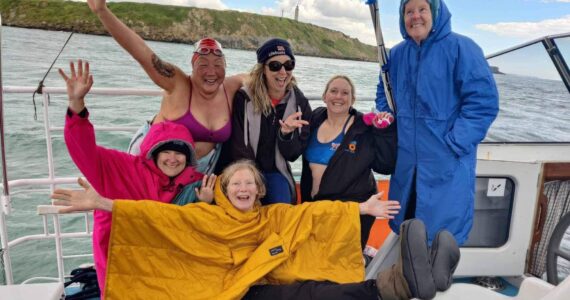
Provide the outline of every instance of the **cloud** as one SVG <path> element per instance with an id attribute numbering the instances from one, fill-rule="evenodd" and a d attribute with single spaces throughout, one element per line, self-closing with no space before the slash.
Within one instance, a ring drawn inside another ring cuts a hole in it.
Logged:
<path id="1" fill-rule="evenodd" d="M 323 16 L 327 17 L 336 18 L 346 18 L 360 20 L 366 19 L 370 18 L 370 12 L 368 6 L 364 5 L 362 1 L 358 1 L 320 0 L 314 0 L 314 6 L 319 9 Z"/>
<path id="2" fill-rule="evenodd" d="M 503 37 L 512 37 L 526 39 L 531 39 L 541 37 L 546 35 L 550 35 L 568 32 L 570 31 L 570 15 L 569 15 L 556 19 L 550 19 L 537 22 L 502 22 L 494 24 L 479 24 L 474 27 L 484 31 L 491 32 Z M 557 0 L 562 1 L 570 2 L 570 0 Z"/>
<path id="3" fill-rule="evenodd" d="M 288 18 L 294 18 L 295 11 L 295 7 L 299 2 L 299 21 L 309 23 L 334 30 L 340 31 L 349 36 L 358 39 L 362 42 L 372 45 L 376 45 L 374 30 L 372 26 L 369 8 L 362 0 L 276 0 L 274 7 L 262 7 L 253 11 L 245 9 L 238 9 L 241 11 L 247 11 L 264 15 L 281 16 Z M 169 5 L 186 6 L 191 6 L 221 10 L 230 8 L 224 4 L 224 0 L 107 0 L 110 1 L 122 1 L 143 2 Z M 388 47 L 395 45 L 399 40 L 385 38 L 385 42 Z M 399 38 L 399 32 L 395 32 L 395 36 Z M 384 19 L 389 16 L 383 15 L 383 23 L 385 23 Z"/>
<path id="4" fill-rule="evenodd" d="M 559 2 L 566 3 L 570 3 L 570 0 L 544 0 L 541 2 L 546 3 Z"/>
<path id="5" fill-rule="evenodd" d="M 223 10 L 229 8 L 220 0 L 106 0 L 109 2 L 132 2 L 151 3 L 167 5 L 180 6 L 196 7 Z"/>
<path id="6" fill-rule="evenodd" d="M 369 8 L 360 0 L 306 0 L 302 1 L 294 0 L 278 0 L 276 3 L 277 8 L 269 8 L 265 7 L 258 11 L 262 14 L 294 18 L 295 11 L 295 7 L 299 1 L 299 21 L 309 23 L 334 30 L 340 31 L 347 35 L 358 39 L 362 42 L 372 45 L 376 45 L 374 30 L 372 26 Z M 394 41 L 390 46 L 400 41 Z"/>

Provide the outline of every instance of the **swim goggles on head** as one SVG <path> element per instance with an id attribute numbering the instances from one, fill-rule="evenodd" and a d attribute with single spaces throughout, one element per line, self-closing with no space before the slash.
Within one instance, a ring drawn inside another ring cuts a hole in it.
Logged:
<path id="1" fill-rule="evenodd" d="M 199 47 L 194 50 L 194 53 L 201 55 L 206 55 L 210 54 L 210 53 L 220 57 L 224 56 L 222 50 L 218 48 L 204 47 Z"/>
<path id="2" fill-rule="evenodd" d="M 275 72 L 276 72 L 280 71 L 282 67 L 284 67 L 286 71 L 292 71 L 295 67 L 295 61 L 293 60 L 288 60 L 283 63 L 282 63 L 278 61 L 272 61 L 267 63 L 267 65 L 270 71 Z"/>

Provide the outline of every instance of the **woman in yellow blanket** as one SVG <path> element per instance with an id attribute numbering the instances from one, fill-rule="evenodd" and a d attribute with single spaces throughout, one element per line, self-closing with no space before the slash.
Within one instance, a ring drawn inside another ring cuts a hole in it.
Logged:
<path id="1" fill-rule="evenodd" d="M 410 220 L 401 225 L 401 258 L 391 269 L 381 272 L 376 280 L 364 281 L 363 261 L 360 250 L 360 213 L 390 219 L 400 208 L 396 201 L 378 201 L 379 195 L 375 195 L 365 202 L 322 201 L 298 205 L 278 204 L 262 207 L 258 201 L 266 193 L 261 175 L 251 162 L 239 161 L 226 168 L 219 178 L 215 188 L 215 205 L 201 203 L 184 206 L 165 205 L 154 201 L 114 201 L 101 197 L 83 179 L 78 182 L 85 189 L 80 191 L 57 189 L 52 196 L 55 205 L 64 205 L 60 213 L 98 209 L 113 212 L 113 218 L 105 294 L 107 299 L 283 299 L 432 299 L 437 290 L 447 289 L 451 282 L 451 276 L 459 260 L 459 251 L 453 237 L 446 231 L 441 232 L 436 239 L 430 252 L 427 245 L 424 225 L 418 220 Z"/>

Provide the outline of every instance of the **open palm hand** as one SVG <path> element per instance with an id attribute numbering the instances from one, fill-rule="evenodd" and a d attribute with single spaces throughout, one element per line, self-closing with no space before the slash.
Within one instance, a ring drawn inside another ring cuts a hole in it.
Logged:
<path id="1" fill-rule="evenodd" d="M 362 212 L 369 215 L 384 219 L 393 219 L 395 215 L 397 215 L 401 207 L 398 201 L 389 200 L 387 201 L 381 201 L 380 198 L 383 194 L 381 191 L 380 193 L 373 195 L 365 202 L 361 203 L 364 207 Z"/>
<path id="2" fill-rule="evenodd" d="M 69 105 L 70 109 L 77 113 L 81 112 L 85 106 L 84 102 L 84 98 L 91 88 L 93 84 L 93 78 L 90 72 L 89 67 L 89 63 L 87 62 L 84 64 L 82 60 L 78 60 L 77 65 L 77 73 L 76 71 L 74 63 L 70 61 L 70 77 L 61 69 L 58 70 L 61 77 L 65 80 L 66 84 L 69 101 Z"/>
<path id="3" fill-rule="evenodd" d="M 87 3 L 92 12 L 97 13 L 103 9 L 106 8 L 106 0 L 87 0 Z"/>
<path id="4" fill-rule="evenodd" d="M 105 209 L 102 204 L 109 200 L 102 197 L 83 179 L 79 177 L 78 181 L 79 185 L 83 187 L 83 190 L 59 189 L 55 190 L 51 196 L 54 205 L 63 206 L 68 206 L 59 210 L 60 213 L 80 212 L 93 210 L 96 209 Z"/>

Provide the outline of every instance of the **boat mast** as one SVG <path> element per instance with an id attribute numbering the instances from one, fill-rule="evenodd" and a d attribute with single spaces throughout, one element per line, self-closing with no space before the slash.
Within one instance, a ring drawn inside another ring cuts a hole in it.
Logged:
<path id="1" fill-rule="evenodd" d="M 380 22 L 380 17 L 378 5 L 378 0 L 367 0 L 366 3 L 370 9 L 373 25 L 375 32 L 377 42 L 378 56 L 383 84 L 387 103 L 390 108 L 392 112 L 396 113 L 396 108 L 394 100 L 393 102 L 393 97 L 391 85 L 386 67 L 388 62 L 387 52 L 383 38 Z"/>
<path id="2" fill-rule="evenodd" d="M 9 197 L 9 192 L 7 172 L 5 144 L 4 125 L 3 94 L 2 75 L 2 71 L 1 56 L 0 59 L 0 145 L 2 169 L 3 189 L 3 197 Z M 1 39 L 2 41 L 1 34 L 1 26 L 0 29 L 0 47 L 1 45 Z M 1 46 L 0 48 L 0 56 L 1 54 Z M 3 207 L 7 204 L 3 203 Z M 1 15 L 0 17 L 0 23 L 1 21 Z"/>
<path id="3" fill-rule="evenodd" d="M 8 237 L 6 226 L 6 214 L 8 214 L 10 210 L 10 200 L 7 170 L 5 146 L 4 123 L 3 96 L 2 73 L 2 68 L 1 59 L 2 55 L 1 46 L 2 36 L 1 15 L 0 17 L 0 149 L 2 168 L 2 194 L 0 197 L 0 246 L 1 244 L 0 253 L 0 263 L 4 266 L 5 284 L 12 284 L 12 271 L 11 262 L 9 258 Z"/>

